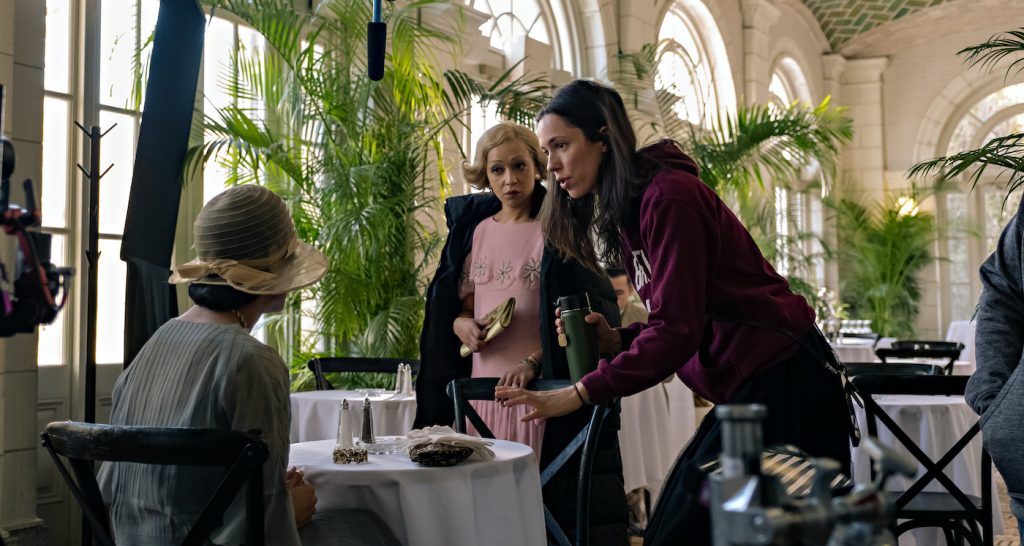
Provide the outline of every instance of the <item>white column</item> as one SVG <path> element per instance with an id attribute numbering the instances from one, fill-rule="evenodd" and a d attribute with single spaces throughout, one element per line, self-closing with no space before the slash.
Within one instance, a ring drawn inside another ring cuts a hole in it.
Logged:
<path id="1" fill-rule="evenodd" d="M 22 334 L 0 340 L 0 535 L 9 544 L 45 544 L 45 527 L 36 514 L 37 485 L 36 474 L 38 437 L 37 422 L 37 376 L 36 334 Z M 39 182 L 41 171 L 45 3 L 37 0 L 2 0 L 0 4 L 0 81 L 6 88 L 4 131 L 16 148 L 16 169 L 12 177 L 11 202 L 24 203 L 19 183 L 27 177 Z M 7 266 L 9 275 L 13 273 L 15 243 L 12 237 L 1 237 L 0 242 L 0 258 Z"/>
<path id="2" fill-rule="evenodd" d="M 848 108 L 848 114 L 853 120 L 854 137 L 843 153 L 842 164 L 843 172 L 865 198 L 872 199 L 882 198 L 887 189 L 885 174 L 882 93 L 882 75 L 888 63 L 888 58 L 848 59 L 841 77 L 841 92 L 842 104 Z"/>
<path id="3" fill-rule="evenodd" d="M 781 13 L 771 0 L 742 0 L 741 7 L 743 17 L 744 47 L 744 95 L 743 102 L 747 104 L 767 103 L 770 97 L 768 90 L 771 76 L 771 29 L 778 20 Z"/>
<path id="4" fill-rule="evenodd" d="M 639 51 L 643 45 L 657 41 L 658 31 L 657 10 L 653 9 L 649 3 L 630 1 L 626 1 L 618 3 L 619 11 L 618 15 L 619 33 L 619 49 L 626 52 Z"/>
<path id="5" fill-rule="evenodd" d="M 607 76 L 609 64 L 619 49 L 618 31 L 619 23 L 617 18 L 618 10 L 618 0 L 589 0 L 584 2 L 568 2 L 575 5 L 579 11 L 579 16 L 582 22 L 580 32 L 580 42 L 584 45 L 584 49 L 581 53 L 581 65 L 576 70 L 581 77 L 602 78 Z"/>
<path id="6" fill-rule="evenodd" d="M 836 54 L 827 54 L 822 57 L 824 81 L 824 92 L 831 97 L 831 106 L 836 107 L 842 105 L 842 76 L 848 62 L 843 56 Z M 834 259 L 825 263 L 825 286 L 833 290 L 838 294 L 839 290 L 839 279 L 838 264 Z M 838 242 L 836 228 L 834 220 L 830 221 L 826 220 L 824 224 L 823 237 L 828 245 L 833 249 L 837 247 Z M 834 185 L 839 180 L 833 180 Z M 826 214 L 826 218 L 833 216 Z"/>

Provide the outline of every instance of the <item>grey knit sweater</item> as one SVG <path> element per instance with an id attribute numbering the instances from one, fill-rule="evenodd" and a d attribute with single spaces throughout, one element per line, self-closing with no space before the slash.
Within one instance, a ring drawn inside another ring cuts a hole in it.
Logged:
<path id="1" fill-rule="evenodd" d="M 1018 518 L 1024 518 L 1024 435 L 1019 431 L 1024 419 L 1024 367 L 1021 362 L 1024 351 L 1024 211 L 1022 207 L 1004 229 L 995 252 L 981 266 L 980 275 L 983 286 L 977 318 L 976 343 L 977 370 L 972 376 L 967 386 L 966 398 L 971 407 L 980 415 L 984 444 L 1005 480 L 1011 496 L 1011 509 Z"/>

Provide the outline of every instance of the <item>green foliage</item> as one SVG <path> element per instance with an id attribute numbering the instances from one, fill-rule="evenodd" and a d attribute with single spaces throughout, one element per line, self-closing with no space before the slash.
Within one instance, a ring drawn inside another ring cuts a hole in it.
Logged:
<path id="1" fill-rule="evenodd" d="M 304 363 L 317 354 L 416 358 L 422 321 L 425 280 L 442 243 L 434 219 L 440 215 L 440 199 L 448 192 L 442 136 L 455 133 L 474 101 L 491 100 L 504 114 L 523 119 L 543 99 L 546 88 L 540 78 L 513 78 L 510 70 L 490 86 L 457 71 L 440 72 L 437 52 L 453 52 L 462 33 L 461 7 L 441 0 L 424 0 L 388 5 L 389 49 L 383 81 L 368 80 L 364 25 L 370 17 L 370 3 L 360 0 L 325 0 L 313 11 L 297 10 L 293 0 L 204 0 L 210 8 L 228 11 L 267 40 L 264 50 L 239 50 L 219 80 L 235 105 L 206 113 L 202 130 L 207 140 L 189 151 L 189 175 L 213 160 L 230 172 L 230 184 L 259 183 L 275 191 L 289 202 L 300 238 L 322 250 L 331 264 L 324 280 L 290 300 L 291 314 L 273 321 L 269 329 L 279 349 L 291 358 L 295 390 L 312 385 Z M 376 386 L 383 378 L 362 378 L 348 386 Z M 421 23 L 430 10 L 441 12 L 433 26 Z M 313 300 L 315 307 L 299 303 Z"/>
<path id="2" fill-rule="evenodd" d="M 1011 193 L 1024 185 L 1024 133 L 1019 132 L 993 138 L 978 148 L 922 162 L 912 167 L 907 174 L 911 177 L 935 175 L 940 183 L 952 181 L 965 173 L 973 188 L 990 167 L 1001 176 L 1006 176 L 1007 194 Z M 1024 28 L 995 35 L 985 42 L 957 51 L 970 66 L 978 66 L 990 70 L 1005 59 L 1014 58 L 1007 68 L 1007 75 L 1019 73 L 1024 67 Z"/>
<path id="3" fill-rule="evenodd" d="M 851 316 L 870 319 L 874 330 L 882 336 L 902 338 L 913 337 L 915 320 L 921 297 L 921 289 L 917 275 L 937 259 L 931 251 L 939 235 L 935 218 L 931 213 L 910 211 L 905 203 L 894 199 L 865 205 L 849 199 L 828 203 L 836 215 L 839 263 L 842 274 L 841 288 L 844 299 L 849 305 Z"/>

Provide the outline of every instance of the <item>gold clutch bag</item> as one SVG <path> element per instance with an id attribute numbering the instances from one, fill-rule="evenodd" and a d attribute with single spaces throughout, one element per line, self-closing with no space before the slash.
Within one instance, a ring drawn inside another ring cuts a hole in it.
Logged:
<path id="1" fill-rule="evenodd" d="M 485 334 L 484 341 L 489 342 L 502 332 L 509 327 L 515 307 L 515 298 L 508 298 L 483 317 L 483 321 L 490 319 L 489 325 L 485 327 Z M 463 358 L 469 356 L 472 352 L 469 347 L 464 344 L 460 347 L 460 354 Z"/>

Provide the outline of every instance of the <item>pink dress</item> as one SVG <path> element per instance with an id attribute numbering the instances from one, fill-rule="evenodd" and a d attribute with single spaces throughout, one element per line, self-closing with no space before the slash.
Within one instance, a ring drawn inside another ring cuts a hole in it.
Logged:
<path id="1" fill-rule="evenodd" d="M 475 318 L 480 319 L 509 297 L 517 299 L 510 327 L 492 341 L 481 351 L 473 354 L 472 377 L 499 377 L 508 370 L 520 364 L 525 357 L 538 351 L 541 346 L 539 319 L 540 315 L 540 270 L 543 247 L 540 223 L 535 220 L 527 223 L 503 224 L 497 222 L 491 217 L 482 221 L 475 230 L 471 250 L 464 266 L 460 288 L 460 299 L 473 294 Z M 494 401 L 471 401 L 472 405 L 497 438 L 523 443 L 531 446 L 539 458 L 544 430 L 543 421 L 523 422 L 519 419 L 533 409 L 528 406 L 502 407 Z M 477 434 L 470 424 L 470 433 Z"/>

